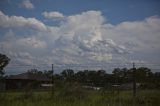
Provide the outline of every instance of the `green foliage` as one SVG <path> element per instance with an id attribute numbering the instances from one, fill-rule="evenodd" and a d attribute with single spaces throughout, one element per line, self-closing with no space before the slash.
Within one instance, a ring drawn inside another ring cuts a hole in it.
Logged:
<path id="1" fill-rule="evenodd" d="M 51 78 L 53 73 L 51 70 L 46 71 L 48 70 L 40 71 L 37 69 L 29 69 L 28 72 L 32 74 L 39 75 L 44 75 L 48 77 L 49 78 Z"/>
<path id="2" fill-rule="evenodd" d="M 77 94 L 75 94 L 71 91 L 73 94 L 70 95 L 70 93 L 59 94 L 59 91 L 56 91 L 57 96 L 53 97 L 55 98 L 50 98 L 50 96 L 48 92 L 46 91 L 37 92 L 33 92 L 31 97 L 27 98 L 23 98 L 24 93 L 22 92 L 10 92 L 2 93 L 3 97 L 0 101 L 0 105 L 3 106 L 159 106 L 160 102 L 159 100 L 160 92 L 160 91 L 154 90 L 147 90 L 139 91 L 135 99 L 133 98 L 132 91 L 121 91 L 118 93 L 114 91 L 109 91 L 105 90 L 101 91 L 91 91 L 85 90 L 87 97 L 83 97 L 82 99 L 77 98 L 77 95 L 81 94 L 77 92 L 79 90 L 76 90 Z"/>
<path id="3" fill-rule="evenodd" d="M 78 87 L 67 87 L 67 86 L 60 91 L 59 92 L 58 96 L 60 97 L 64 97 L 63 98 L 65 101 L 74 102 L 74 101 L 79 99 L 80 100 L 84 99 L 85 98 L 85 94 L 82 89 L 81 89 Z"/>
<path id="4" fill-rule="evenodd" d="M 64 70 L 63 70 L 61 74 L 64 79 L 70 82 L 73 81 L 74 81 L 74 70 L 70 69 L 66 69 Z"/>
<path id="5" fill-rule="evenodd" d="M 29 70 L 28 71 L 28 72 L 33 74 L 42 75 L 44 73 L 41 71 L 36 70 L 38 69 L 31 69 Z"/>
<path id="6" fill-rule="evenodd" d="M 6 55 L 0 53 L 0 77 L 2 77 L 4 73 L 4 66 L 5 68 L 8 64 L 10 60 Z"/>
<path id="7" fill-rule="evenodd" d="M 55 84 L 56 85 L 55 88 L 55 92 L 56 92 L 54 96 L 57 98 L 60 98 L 65 100 L 66 101 L 72 102 L 76 100 L 82 100 L 86 98 L 87 98 L 87 93 L 83 87 L 82 89 L 82 86 L 77 83 L 72 83 L 64 81 L 58 80 L 60 81 L 56 81 Z"/>
<path id="8" fill-rule="evenodd" d="M 104 70 L 89 70 L 79 71 L 76 73 L 71 69 L 67 69 L 63 70 L 60 74 L 55 74 L 53 78 L 56 83 L 56 80 L 62 81 L 62 80 L 67 82 L 70 83 L 74 83 L 76 82 L 85 86 L 103 87 L 109 89 L 107 88 L 111 88 L 112 85 L 120 85 L 128 83 L 132 83 L 133 81 L 133 69 L 121 68 L 115 68 L 112 73 L 113 74 L 109 74 Z M 160 89 L 160 74 L 156 73 L 152 73 L 150 69 L 146 67 L 139 67 L 141 68 L 137 68 L 135 72 L 136 72 L 136 83 L 138 83 L 141 85 L 141 89 Z M 27 71 L 33 74 L 41 75 L 45 75 L 49 78 L 52 78 L 52 71 L 39 71 L 36 69 L 31 69 Z"/>

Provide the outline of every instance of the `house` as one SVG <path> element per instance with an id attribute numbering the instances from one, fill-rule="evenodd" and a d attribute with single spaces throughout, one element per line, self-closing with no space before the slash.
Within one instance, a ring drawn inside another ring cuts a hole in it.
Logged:
<path id="1" fill-rule="evenodd" d="M 21 74 L 16 75 L 12 75 L 5 78 L 5 89 L 8 90 L 19 89 L 34 88 L 41 88 L 48 87 L 52 86 L 52 79 L 46 76 L 47 75 L 39 74 L 35 74 L 30 72 L 26 72 Z M 48 86 L 43 86 L 43 85 L 47 85 Z"/>
<path id="2" fill-rule="evenodd" d="M 125 90 L 129 90 L 133 89 L 133 83 L 123 83 L 125 84 L 121 84 L 119 87 L 120 89 Z M 137 89 L 142 85 L 140 83 L 136 83 L 136 87 Z"/>
<path id="3" fill-rule="evenodd" d="M 87 89 L 98 90 L 102 89 L 102 87 L 89 86 L 82 86 L 82 87 Z"/>

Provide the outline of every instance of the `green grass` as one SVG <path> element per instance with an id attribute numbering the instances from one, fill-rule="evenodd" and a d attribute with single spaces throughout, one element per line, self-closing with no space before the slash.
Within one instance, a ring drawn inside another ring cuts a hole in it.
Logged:
<path id="1" fill-rule="evenodd" d="M 98 91 L 89 90 L 79 89 L 75 88 L 77 89 L 66 89 L 56 90 L 53 97 L 50 91 L 34 91 L 25 93 L 23 92 L 9 92 L 1 93 L 0 96 L 0 106 L 160 106 L 160 91 L 156 90 L 147 90 L 139 91 L 138 90 L 136 99 L 133 99 L 132 92 L 133 91 L 119 91 L 121 92 L 115 91 L 108 91 L 104 90 Z"/>

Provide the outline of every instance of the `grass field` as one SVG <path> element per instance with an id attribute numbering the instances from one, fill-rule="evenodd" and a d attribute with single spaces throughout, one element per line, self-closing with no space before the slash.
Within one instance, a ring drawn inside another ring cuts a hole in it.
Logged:
<path id="1" fill-rule="evenodd" d="M 92 90 L 72 89 L 64 89 L 66 90 L 61 90 L 53 92 L 55 93 L 52 96 L 50 91 L 40 91 L 20 92 L 9 92 L 1 93 L 0 98 L 0 106 L 160 106 L 160 91 L 156 90 L 147 90 L 139 91 L 138 90 L 136 99 L 133 99 L 132 92 L 133 91 L 119 91 L 121 92 L 115 91 L 108 91 L 104 90 L 96 91 Z"/>

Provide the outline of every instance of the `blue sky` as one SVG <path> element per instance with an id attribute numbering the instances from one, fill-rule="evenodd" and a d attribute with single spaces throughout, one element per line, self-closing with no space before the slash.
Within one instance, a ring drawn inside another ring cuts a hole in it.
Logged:
<path id="1" fill-rule="evenodd" d="M 86 65 L 86 64 L 91 65 L 99 64 L 97 68 L 102 68 L 110 70 L 115 67 L 129 66 L 133 62 L 137 63 L 137 66 L 141 64 L 149 67 L 155 70 L 159 69 L 160 49 L 160 45 L 159 41 L 160 37 L 160 0 L 88 0 L 21 0 L 0 0 L 0 52 L 7 54 L 11 58 L 11 62 L 6 70 L 9 73 L 16 73 L 13 71 L 18 70 L 18 72 L 24 71 L 35 66 L 41 69 L 47 69 L 51 63 L 57 64 L 57 72 L 60 67 L 58 64 L 69 65 L 73 64 Z M 26 66 L 27 65 L 32 67 L 30 67 L 19 69 L 22 65 Z M 88 66 L 80 67 L 81 68 L 85 68 Z M 45 64 L 43 68 L 41 64 Z M 107 64 L 109 65 L 102 65 Z"/>
<path id="2" fill-rule="evenodd" d="M 113 24 L 116 24 L 125 21 L 127 21 L 142 20 L 147 17 L 155 15 L 160 15 L 160 9 L 159 4 L 160 6 L 160 1 L 158 0 L 117 0 L 119 1 L 113 0 L 100 0 L 102 1 L 94 0 L 68 0 L 70 1 L 62 0 L 31 0 L 32 2 L 36 7 L 36 8 L 32 10 L 28 10 L 24 8 L 19 8 L 19 4 L 23 1 L 21 0 L 2 0 L 0 4 L 0 10 L 8 14 L 9 15 L 15 15 L 27 17 L 35 17 L 38 19 L 42 20 L 43 18 L 41 14 L 44 11 L 57 11 L 61 12 L 66 15 L 70 15 L 79 13 L 90 10 L 97 10 L 101 11 L 104 16 Z"/>

